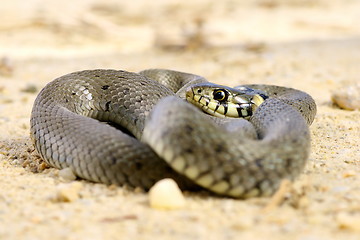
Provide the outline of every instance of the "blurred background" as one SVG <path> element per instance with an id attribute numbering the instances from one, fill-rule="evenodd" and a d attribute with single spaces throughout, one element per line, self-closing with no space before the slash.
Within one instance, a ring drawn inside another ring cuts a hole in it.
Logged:
<path id="1" fill-rule="evenodd" d="M 307 41 L 340 40 L 360 37 L 360 2 L 356 0 L 228 0 L 220 1 L 198 0 L 159 0 L 155 1 L 139 0 L 134 1 L 116 0 L 74 0 L 70 1 L 42 0 L 3 0 L 0 7 L 0 56 L 7 57 L 51 56 L 49 57 L 81 56 L 119 52 L 128 53 L 147 51 L 156 49 L 184 51 L 204 48 L 244 47 L 254 51 L 261 51 L 265 44 Z"/>

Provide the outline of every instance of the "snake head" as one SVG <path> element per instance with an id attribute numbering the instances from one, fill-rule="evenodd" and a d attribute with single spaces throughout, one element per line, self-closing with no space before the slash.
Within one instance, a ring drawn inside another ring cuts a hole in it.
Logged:
<path id="1" fill-rule="evenodd" d="M 211 83 L 201 83 L 199 84 L 195 84 L 189 87 L 186 91 L 186 100 L 201 109 L 205 112 L 213 116 L 220 117 L 243 118 L 247 119 L 251 117 L 253 113 L 261 103 L 263 103 L 268 97 L 263 92 L 246 87 L 241 87 L 237 89 Z"/>

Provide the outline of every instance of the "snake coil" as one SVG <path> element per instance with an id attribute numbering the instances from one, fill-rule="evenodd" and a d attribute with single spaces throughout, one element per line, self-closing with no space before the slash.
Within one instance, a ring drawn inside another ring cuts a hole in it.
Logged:
<path id="1" fill-rule="evenodd" d="M 249 120 L 210 117 L 194 106 L 183 100 L 186 90 L 195 84 L 207 83 L 206 79 L 196 75 L 169 70 L 155 69 L 134 73 L 124 71 L 99 69 L 76 72 L 60 77 L 46 85 L 35 100 L 31 116 L 31 136 L 36 149 L 44 160 L 50 165 L 57 168 L 70 168 L 78 177 L 107 184 L 138 186 L 148 189 L 157 181 L 166 177 L 174 178 L 183 188 L 200 186 L 218 194 L 226 196 L 244 198 L 256 196 L 269 196 L 277 189 L 281 180 L 285 178 L 292 179 L 302 172 L 309 154 L 310 144 L 309 126 L 315 117 L 316 107 L 314 100 L 306 93 L 293 89 L 268 85 L 247 85 L 246 87 L 265 92 L 269 98 L 259 105 Z"/>

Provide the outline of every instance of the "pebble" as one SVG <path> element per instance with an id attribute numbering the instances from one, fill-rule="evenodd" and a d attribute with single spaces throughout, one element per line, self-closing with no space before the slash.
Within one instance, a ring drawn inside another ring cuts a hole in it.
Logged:
<path id="1" fill-rule="evenodd" d="M 60 178 L 61 177 L 64 180 L 68 181 L 72 181 L 76 179 L 76 176 L 71 169 L 72 168 L 66 168 L 59 170 L 58 174 Z"/>
<path id="2" fill-rule="evenodd" d="M 346 110 L 360 110 L 360 83 L 355 83 L 357 84 L 350 85 L 346 87 L 339 89 L 335 92 L 332 94 L 331 98 L 334 104 Z"/>
<path id="3" fill-rule="evenodd" d="M 179 209 L 184 207 L 186 202 L 184 197 L 181 191 L 176 182 L 172 179 L 166 178 L 168 179 L 163 179 L 159 181 L 150 189 L 149 194 L 149 202 L 151 207 L 156 209 L 167 210 Z"/>

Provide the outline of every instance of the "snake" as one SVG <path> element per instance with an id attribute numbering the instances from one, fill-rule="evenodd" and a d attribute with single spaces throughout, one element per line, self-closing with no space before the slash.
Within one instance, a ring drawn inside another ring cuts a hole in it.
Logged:
<path id="1" fill-rule="evenodd" d="M 136 187 L 148 190 L 158 181 L 165 178 L 173 178 L 182 189 L 204 189 L 216 195 L 234 198 L 244 198 L 270 196 L 277 190 L 284 179 L 293 180 L 302 173 L 310 153 L 311 141 L 309 128 L 315 117 L 316 105 L 312 97 L 303 91 L 274 85 L 256 84 L 243 85 L 233 88 L 212 83 L 202 76 L 168 69 L 147 69 L 137 73 L 128 71 L 109 69 L 96 69 L 73 72 L 57 78 L 46 85 L 39 93 L 34 102 L 30 120 L 30 135 L 36 150 L 44 161 L 52 167 L 60 169 L 69 168 L 79 178 L 103 184 Z"/>

